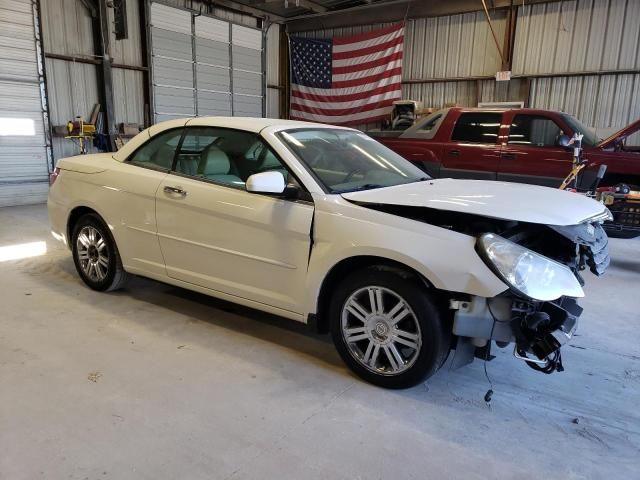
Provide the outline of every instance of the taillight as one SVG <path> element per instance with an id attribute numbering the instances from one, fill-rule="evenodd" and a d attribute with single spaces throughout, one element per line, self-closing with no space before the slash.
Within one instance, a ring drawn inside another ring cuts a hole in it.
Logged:
<path id="1" fill-rule="evenodd" d="M 50 186 L 52 186 L 56 180 L 60 173 L 60 170 L 57 166 L 51 174 L 50 172 L 49 178 L 49 182 Z"/>

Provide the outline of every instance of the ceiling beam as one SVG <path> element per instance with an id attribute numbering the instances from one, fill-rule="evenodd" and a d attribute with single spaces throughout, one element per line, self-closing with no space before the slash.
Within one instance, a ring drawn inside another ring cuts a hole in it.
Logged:
<path id="1" fill-rule="evenodd" d="M 257 3 L 280 3 L 284 5 L 285 1 L 288 3 L 288 7 L 301 7 L 316 13 L 325 13 L 329 9 L 311 0 L 261 0 L 261 1 Z"/>
<path id="2" fill-rule="evenodd" d="M 282 23 L 286 20 L 285 18 L 262 9 L 231 0 L 212 0 L 211 3 L 215 5 L 242 13 L 262 18 L 266 18 L 274 22 Z"/>
<path id="3" fill-rule="evenodd" d="M 297 16 L 286 20 L 288 32 L 298 32 L 321 29 L 337 28 L 341 27 L 400 21 L 406 18 L 420 18 L 458 14 L 482 10 L 482 3 L 477 0 L 449 0 L 445 1 L 433 0 L 394 0 L 386 2 L 381 1 L 344 9 Z M 491 8 L 506 8 L 511 6 L 511 0 L 493 0 L 487 5 Z M 560 0 L 527 0 L 527 4 L 540 3 L 547 3 Z"/>

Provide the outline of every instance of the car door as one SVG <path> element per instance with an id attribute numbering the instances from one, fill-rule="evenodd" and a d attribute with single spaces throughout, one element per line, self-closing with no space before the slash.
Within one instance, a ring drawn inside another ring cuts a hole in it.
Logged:
<path id="1" fill-rule="evenodd" d="M 178 144 L 182 136 L 182 127 L 176 127 L 156 134 L 131 153 L 124 162 L 115 162 L 109 176 L 110 183 L 106 183 L 101 190 L 109 196 L 103 202 L 105 207 L 110 211 L 109 220 L 118 231 L 118 245 L 122 259 L 128 269 L 131 273 L 165 275 L 165 266 L 157 236 L 156 214 L 156 193 L 161 182 L 167 176 L 172 164 Z"/>
<path id="2" fill-rule="evenodd" d="M 177 155 L 173 171 L 163 180 L 157 194 L 158 233 L 168 275 L 173 278 L 232 296 L 271 306 L 289 312 L 302 313 L 305 280 L 311 243 L 311 227 L 314 208 L 310 200 L 289 200 L 268 195 L 247 193 L 244 183 L 250 174 L 263 170 L 289 171 L 268 146 L 269 156 L 256 149 L 256 142 L 262 142 L 256 134 L 237 130 L 208 127 L 188 127 Z"/>
<path id="3" fill-rule="evenodd" d="M 493 112 L 463 111 L 459 115 L 453 128 L 450 141 L 445 147 L 442 153 L 442 163 L 439 176 L 444 177 L 495 180 L 500 160 L 501 147 L 498 143 L 498 136 L 502 119 L 502 112 Z"/>
<path id="4" fill-rule="evenodd" d="M 564 178 L 568 175 L 572 168 L 572 155 L 570 151 L 562 147 L 557 146 L 557 138 L 564 133 L 563 127 L 550 117 L 542 114 L 523 114 L 512 111 L 507 113 L 505 120 L 509 126 L 506 144 L 503 148 L 498 173 L 498 180 L 543 185 L 553 187 L 558 187 Z"/>

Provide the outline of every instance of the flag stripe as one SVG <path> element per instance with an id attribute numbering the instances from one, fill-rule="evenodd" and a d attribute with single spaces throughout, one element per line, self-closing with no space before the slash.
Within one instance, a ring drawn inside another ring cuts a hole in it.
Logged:
<path id="1" fill-rule="evenodd" d="M 403 53 L 401 49 L 388 56 L 368 61 L 359 62 L 348 66 L 333 67 L 332 72 L 334 75 L 358 72 L 363 70 L 386 65 L 393 61 L 402 59 Z"/>
<path id="2" fill-rule="evenodd" d="M 354 50 L 342 51 L 336 51 L 336 47 L 333 48 L 333 55 L 334 63 L 340 63 L 339 61 L 350 59 L 374 53 L 388 49 L 399 45 L 402 46 L 404 37 L 400 36 L 389 41 L 381 43 L 376 42 L 373 46 Z"/>
<path id="3" fill-rule="evenodd" d="M 332 63 L 332 67 L 339 67 L 352 65 L 361 63 L 381 58 L 387 57 L 395 53 L 403 51 L 403 44 L 398 45 L 383 49 L 373 53 L 357 55 L 351 58 L 339 60 L 334 59 Z"/>
<path id="4" fill-rule="evenodd" d="M 291 103 L 293 104 L 310 108 L 319 108 L 329 110 L 342 109 L 350 107 L 357 110 L 370 103 L 375 103 L 387 100 L 397 100 L 401 97 L 397 89 L 390 91 L 368 96 L 359 100 L 354 100 L 350 98 L 341 102 L 331 102 L 319 101 L 298 97 L 292 98 Z"/>
<path id="5" fill-rule="evenodd" d="M 307 106 L 298 104 L 292 105 L 292 108 L 296 110 L 296 111 L 310 113 L 318 115 L 325 115 L 337 117 L 338 116 L 348 115 L 357 112 L 364 112 L 378 109 L 382 107 L 387 107 L 392 106 L 393 101 L 397 99 L 389 99 L 374 103 L 368 103 L 359 107 L 341 108 L 342 109 L 333 108 L 327 109 Z"/>
<path id="6" fill-rule="evenodd" d="M 381 44 L 387 43 L 395 38 L 403 38 L 403 30 L 395 33 L 382 37 L 372 39 L 361 42 L 355 44 L 345 45 L 336 45 L 335 42 L 332 46 L 332 55 L 337 55 L 349 54 L 349 52 L 359 51 L 365 49 L 371 48 Z"/>
<path id="7" fill-rule="evenodd" d="M 347 93 L 340 95 L 319 95 L 312 93 L 307 93 L 298 89 L 305 88 L 296 85 L 292 85 L 291 95 L 298 98 L 311 100 L 318 102 L 345 102 L 366 99 L 372 96 L 384 93 L 398 91 L 398 82 L 365 91 L 355 91 L 351 93 Z M 357 90 L 354 88 L 349 89 L 340 89 L 343 90 Z M 292 102 L 294 101 L 292 97 Z"/>
<path id="8" fill-rule="evenodd" d="M 396 60 L 387 64 L 361 71 L 357 72 L 343 74 L 337 75 L 332 75 L 332 81 L 334 82 L 368 77 L 377 75 L 388 70 L 402 67 L 402 59 Z"/>
<path id="9" fill-rule="evenodd" d="M 334 45 L 344 45 L 357 43 L 368 40 L 375 39 L 391 34 L 401 31 L 404 27 L 404 23 L 400 23 L 381 29 L 376 30 L 369 32 L 358 34 L 351 36 L 336 37 L 333 40 Z"/>
<path id="10" fill-rule="evenodd" d="M 320 115 L 303 112 L 298 112 L 292 108 L 291 115 L 292 119 L 318 122 L 323 123 L 329 123 L 341 125 L 348 124 L 360 124 L 388 117 L 390 111 L 390 107 L 383 107 L 379 109 L 366 112 L 359 112 L 348 115 L 339 116 L 327 115 Z"/>
<path id="11" fill-rule="evenodd" d="M 400 88 L 401 77 L 399 74 L 392 77 L 368 84 L 351 87 L 324 89 L 319 88 L 302 86 L 303 85 L 292 84 L 291 88 L 307 94 L 311 94 L 320 96 L 327 95 L 349 95 L 359 93 L 357 92 L 369 91 L 376 88 L 383 87 L 393 84 L 395 84 L 397 88 Z"/>
<path id="12" fill-rule="evenodd" d="M 333 88 L 341 88 L 361 85 L 369 83 L 377 82 L 386 78 L 389 78 L 397 75 L 401 75 L 401 67 L 397 67 L 390 70 L 387 70 L 379 74 L 374 75 L 351 80 L 341 81 L 337 81 L 332 83 Z"/>
<path id="13" fill-rule="evenodd" d="M 397 75 L 386 79 L 384 79 L 379 82 L 375 82 L 371 84 L 353 87 L 326 89 L 308 87 L 295 84 L 292 84 L 292 88 L 304 93 L 317 95 L 321 96 L 325 94 L 328 95 L 349 95 L 364 91 L 369 91 L 376 88 L 387 86 L 395 83 L 398 89 L 401 81 L 401 75 Z"/>

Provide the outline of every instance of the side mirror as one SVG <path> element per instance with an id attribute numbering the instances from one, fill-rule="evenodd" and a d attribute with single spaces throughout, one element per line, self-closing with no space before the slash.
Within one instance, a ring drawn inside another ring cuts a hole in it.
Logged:
<path id="1" fill-rule="evenodd" d="M 266 172 L 256 173 L 248 178 L 246 182 L 246 190 L 251 193 L 276 194 L 284 194 L 286 186 L 284 177 L 281 172 L 273 171 L 268 171 Z"/>
<path id="2" fill-rule="evenodd" d="M 556 142 L 559 147 L 568 148 L 570 147 L 569 142 L 570 144 L 571 138 L 568 136 L 563 134 L 558 137 Z"/>

